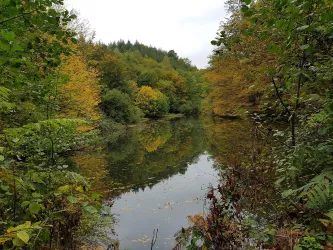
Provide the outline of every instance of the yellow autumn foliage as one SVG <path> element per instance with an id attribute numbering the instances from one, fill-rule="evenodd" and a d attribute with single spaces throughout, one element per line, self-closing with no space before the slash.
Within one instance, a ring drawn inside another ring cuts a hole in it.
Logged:
<path id="1" fill-rule="evenodd" d="M 155 90 L 148 86 L 142 86 L 139 91 L 137 95 L 136 102 L 137 106 L 147 115 L 154 116 L 159 116 L 163 114 L 166 114 L 169 110 L 169 100 L 167 96 L 166 96 L 158 90 Z"/>
<path id="2" fill-rule="evenodd" d="M 64 74 L 68 75 L 70 79 L 68 83 L 60 87 L 61 98 L 60 109 L 60 117 L 75 118 L 85 119 L 93 121 L 96 121 L 100 119 L 101 115 L 98 108 L 98 104 L 100 103 L 100 94 L 99 75 L 97 71 L 88 66 L 88 63 L 80 51 L 78 54 L 74 54 L 67 58 L 66 61 L 61 70 Z"/>
<path id="3" fill-rule="evenodd" d="M 267 85 L 271 80 L 268 73 L 274 63 L 274 58 L 271 53 L 267 50 L 267 44 L 270 42 L 269 39 L 263 41 L 257 38 L 242 35 L 237 42 L 230 43 L 228 49 L 212 57 L 209 70 L 206 72 L 205 77 L 211 84 L 210 86 L 211 90 L 205 102 L 209 107 L 214 115 L 221 116 L 242 116 L 249 112 L 259 109 L 264 93 L 267 89 Z M 230 24 L 223 26 L 223 30 L 228 33 L 238 33 L 247 31 L 251 24 L 246 20 L 236 19 Z"/>

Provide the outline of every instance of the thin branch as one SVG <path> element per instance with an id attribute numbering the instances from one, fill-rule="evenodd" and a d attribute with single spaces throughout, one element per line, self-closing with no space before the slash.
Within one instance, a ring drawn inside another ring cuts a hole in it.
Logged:
<path id="1" fill-rule="evenodd" d="M 24 16 L 27 15 L 31 14 L 35 11 L 37 10 L 31 10 L 33 11 L 22 13 L 21 15 L 15 16 L 5 20 L 1 21 L 0 24 L 1 25 L 5 23 L 13 20 Z"/>
<path id="2" fill-rule="evenodd" d="M 153 231 L 153 237 L 151 243 L 151 250 L 152 250 L 154 246 L 156 243 L 157 240 L 158 228 L 155 232 L 155 228 Z"/>
<path id="3" fill-rule="evenodd" d="M 272 77 L 272 81 L 274 85 L 277 97 L 278 97 L 281 103 L 287 112 L 290 117 L 291 115 L 291 113 L 289 109 L 282 99 L 282 97 L 281 97 L 277 86 L 275 82 L 274 77 Z"/>

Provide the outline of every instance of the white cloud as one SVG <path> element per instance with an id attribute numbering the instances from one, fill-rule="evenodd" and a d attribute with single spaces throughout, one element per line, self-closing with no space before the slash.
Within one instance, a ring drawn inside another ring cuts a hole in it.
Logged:
<path id="1" fill-rule="evenodd" d="M 96 30 L 97 39 L 107 43 L 121 39 L 134 42 L 136 40 L 147 45 L 151 45 L 166 50 L 174 49 L 180 56 L 189 58 L 193 63 L 199 67 L 205 67 L 207 64 L 207 57 L 212 49 L 210 42 L 214 37 L 220 22 L 225 18 L 226 14 L 224 7 L 224 0 L 139 0 L 97 0 L 93 1 L 89 0 L 66 0 L 67 7 L 77 9 L 85 19 L 89 20 L 92 28 Z"/>

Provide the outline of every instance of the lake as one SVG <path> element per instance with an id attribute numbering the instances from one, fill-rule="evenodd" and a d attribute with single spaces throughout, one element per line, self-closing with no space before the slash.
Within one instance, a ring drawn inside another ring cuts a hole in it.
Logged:
<path id="1" fill-rule="evenodd" d="M 111 240 L 119 240 L 121 249 L 150 249 L 151 240 L 154 229 L 158 229 L 158 236 L 154 249 L 172 249 L 176 244 L 174 236 L 183 227 L 189 226 L 187 217 L 199 213 L 204 213 L 207 206 L 204 198 L 209 186 L 216 186 L 223 174 L 223 165 L 227 163 L 229 155 L 241 155 L 244 159 L 249 153 L 249 142 L 251 135 L 251 122 L 243 120 L 202 120 L 198 118 L 183 118 L 169 121 L 165 120 L 149 121 L 145 123 L 105 135 L 106 147 L 100 150 L 91 152 L 79 152 L 73 157 L 73 161 L 78 165 L 83 175 L 90 177 L 94 180 L 94 188 L 107 197 L 113 197 L 112 213 L 115 220 L 113 228 L 116 235 L 110 233 L 106 236 L 110 239 L 96 240 L 95 244 L 107 246 Z M 98 230 L 112 232 L 106 228 L 99 228 Z"/>

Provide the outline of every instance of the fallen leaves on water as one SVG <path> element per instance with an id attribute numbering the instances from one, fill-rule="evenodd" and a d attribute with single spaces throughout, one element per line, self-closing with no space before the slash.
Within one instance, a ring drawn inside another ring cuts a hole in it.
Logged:
<path id="1" fill-rule="evenodd" d="M 152 240 L 148 237 L 150 236 L 145 235 L 143 238 L 135 240 L 132 240 L 133 243 L 146 243 L 151 241 Z"/>

